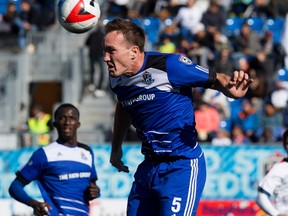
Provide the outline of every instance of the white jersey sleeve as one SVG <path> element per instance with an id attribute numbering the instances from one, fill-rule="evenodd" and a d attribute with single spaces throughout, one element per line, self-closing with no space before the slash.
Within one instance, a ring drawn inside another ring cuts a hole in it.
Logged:
<path id="1" fill-rule="evenodd" d="M 260 190 L 259 189 L 257 196 L 256 201 L 260 208 L 266 212 L 268 214 L 272 216 L 277 216 L 279 213 L 272 203 L 268 195 L 264 192 Z"/>
<path id="2" fill-rule="evenodd" d="M 258 190 L 263 193 L 266 193 L 268 197 L 273 195 L 275 205 L 275 209 L 281 213 L 288 213 L 288 163 L 284 160 L 280 162 L 275 164 L 264 177 L 260 182 L 259 184 L 259 188 Z M 266 202 L 264 200 L 264 206 Z"/>

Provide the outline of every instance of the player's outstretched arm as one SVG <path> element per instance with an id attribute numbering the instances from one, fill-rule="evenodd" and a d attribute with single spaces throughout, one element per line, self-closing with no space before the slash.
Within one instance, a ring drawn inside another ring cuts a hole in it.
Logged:
<path id="1" fill-rule="evenodd" d="M 110 162 L 113 166 L 117 168 L 119 172 L 123 171 L 124 172 L 129 172 L 129 167 L 125 166 L 122 160 L 123 153 L 122 148 L 122 143 L 125 135 L 127 131 L 131 124 L 131 120 L 127 112 L 123 109 L 122 105 L 118 102 L 117 101 L 116 107 L 114 120 L 114 124 L 112 142 L 112 147 L 111 151 Z"/>
<path id="2" fill-rule="evenodd" d="M 237 99 L 243 97 L 246 93 L 250 85 L 253 81 L 254 80 L 250 78 L 248 74 L 243 71 L 234 71 L 231 77 L 225 74 L 221 73 L 217 73 L 216 76 L 216 80 L 212 88 L 216 90 L 220 91 L 225 95 L 229 97 Z"/>

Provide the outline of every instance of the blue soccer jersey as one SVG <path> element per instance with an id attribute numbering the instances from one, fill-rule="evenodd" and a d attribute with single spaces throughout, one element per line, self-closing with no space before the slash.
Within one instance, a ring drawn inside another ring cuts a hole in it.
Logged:
<path id="1" fill-rule="evenodd" d="M 110 77 L 110 82 L 111 88 L 117 95 L 118 100 L 131 117 L 133 126 L 137 129 L 137 133 L 142 141 L 142 153 L 147 156 L 153 156 L 157 155 L 164 156 L 180 156 L 190 158 L 200 157 L 202 151 L 197 142 L 197 133 L 195 127 L 194 108 L 193 104 L 191 87 L 202 87 L 207 88 L 212 86 L 215 80 L 215 74 L 207 69 L 195 64 L 188 58 L 182 55 L 174 54 L 166 54 L 154 52 L 146 52 L 144 64 L 137 74 L 131 77 L 123 75 L 119 77 Z"/>
<path id="2" fill-rule="evenodd" d="M 22 180 L 22 182 L 27 184 L 34 180 L 38 180 L 40 190 L 44 199 L 52 208 L 49 215 L 89 215 L 89 200 L 85 194 L 90 182 L 95 182 L 97 178 L 96 170 L 93 162 L 94 160 L 94 156 L 92 150 L 86 145 L 78 143 L 78 145 L 74 147 L 70 147 L 54 142 L 41 148 L 34 152 L 29 161 L 25 166 L 16 173 L 17 177 Z"/>

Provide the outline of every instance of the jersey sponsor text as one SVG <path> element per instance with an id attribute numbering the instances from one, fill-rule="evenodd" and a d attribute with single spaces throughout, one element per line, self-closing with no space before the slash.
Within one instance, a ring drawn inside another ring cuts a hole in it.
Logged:
<path id="1" fill-rule="evenodd" d="M 82 172 L 78 173 L 71 173 L 60 175 L 59 176 L 59 180 L 65 180 L 79 178 L 89 178 L 91 174 L 90 172 Z"/>
<path id="2" fill-rule="evenodd" d="M 122 101 L 121 103 L 123 107 L 127 107 L 132 105 L 136 102 L 138 102 L 150 100 L 154 100 L 155 96 L 155 94 L 141 94 L 143 95 L 139 95 L 138 97 L 130 99 L 131 100 Z"/>

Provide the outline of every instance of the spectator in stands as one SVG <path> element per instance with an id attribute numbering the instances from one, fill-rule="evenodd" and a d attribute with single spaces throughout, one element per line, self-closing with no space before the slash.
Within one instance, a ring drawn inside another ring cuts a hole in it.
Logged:
<path id="1" fill-rule="evenodd" d="M 194 33 L 195 33 L 193 38 L 191 42 L 191 50 L 188 54 L 193 58 L 191 59 L 196 59 L 196 62 L 202 66 L 206 67 L 210 67 L 213 63 L 215 57 L 214 55 L 215 47 L 214 40 L 214 36 L 212 33 L 208 32 L 205 30 L 205 26 L 201 23 L 200 22 L 196 28 L 195 26 Z"/>
<path id="2" fill-rule="evenodd" d="M 260 137 L 258 139 L 258 143 L 262 144 L 263 143 L 269 144 L 270 145 L 274 143 L 278 142 L 278 141 L 274 134 L 273 135 L 273 131 L 271 127 L 268 127 L 264 128 L 264 129 L 260 135 Z"/>
<path id="3" fill-rule="evenodd" d="M 139 9 L 139 13 L 140 17 L 144 18 L 146 17 L 153 16 L 155 12 L 155 8 L 157 1 L 153 0 L 142 0 L 142 5 L 141 6 Z M 135 2 L 141 2 L 136 0 Z"/>
<path id="4" fill-rule="evenodd" d="M 26 37 L 28 32 L 31 31 L 37 31 L 39 28 L 39 23 L 41 19 L 39 19 L 40 15 L 40 11 L 38 6 L 32 4 L 29 0 L 21 0 L 20 5 L 20 9 L 19 16 L 15 20 L 15 24 L 17 27 L 18 34 L 19 38 L 18 44 L 21 49 L 25 48 L 26 44 Z"/>
<path id="5" fill-rule="evenodd" d="M 271 102 L 278 110 L 282 110 L 286 108 L 288 100 L 288 91 L 287 87 L 286 82 L 277 80 L 275 83 L 275 88 L 271 94 Z"/>
<path id="6" fill-rule="evenodd" d="M 288 128 L 288 99 L 286 105 L 286 106 L 283 110 L 283 119 L 284 127 Z"/>
<path id="7" fill-rule="evenodd" d="M 201 102 L 198 107 L 195 111 L 195 121 L 197 122 L 196 127 L 197 132 L 198 130 L 198 137 L 199 141 L 205 142 L 206 141 L 210 141 L 216 136 L 216 132 L 219 130 L 220 124 L 220 116 L 216 109 L 208 104 L 209 103 Z M 206 123 L 209 122 L 209 124 Z"/>
<path id="8" fill-rule="evenodd" d="M 223 48 L 219 50 L 219 55 L 216 55 L 215 58 L 215 62 L 213 66 L 215 71 L 220 71 L 223 73 L 228 74 L 226 75 L 231 75 L 234 68 L 234 65 L 231 58 L 231 52 L 232 52 L 230 47 L 229 46 L 227 47 L 223 47 Z"/>
<path id="9" fill-rule="evenodd" d="M 270 78 L 275 76 L 275 71 L 276 71 L 281 67 L 283 66 L 283 51 L 279 44 L 274 44 L 273 37 L 273 32 L 269 31 L 266 31 L 260 41 L 261 46 L 262 48 L 262 52 L 259 52 L 254 62 L 252 62 L 257 72 L 257 73 L 262 75 L 265 81 L 266 85 L 266 95 L 270 95 L 273 89 L 274 85 L 274 79 Z"/>
<path id="10" fill-rule="evenodd" d="M 225 17 L 227 17 L 230 10 L 232 6 L 232 3 L 235 1 L 233 0 L 213 0 L 216 1 L 223 11 L 225 15 Z"/>
<path id="11" fill-rule="evenodd" d="M 123 18 L 127 18 L 128 16 L 129 8 L 128 6 L 129 0 L 109 0 L 108 3 L 107 15 L 112 17 L 115 16 L 115 17 L 117 16 Z"/>
<path id="12" fill-rule="evenodd" d="M 260 39 L 260 43 L 262 47 L 263 51 L 265 55 L 273 55 L 273 32 L 269 31 L 267 31 L 264 33 L 264 37 Z"/>
<path id="13" fill-rule="evenodd" d="M 19 137 L 20 145 L 21 147 L 25 147 L 26 145 L 31 144 L 31 137 L 29 136 L 24 136 L 27 134 L 25 134 L 28 130 L 27 120 L 29 117 L 29 112 L 28 107 L 25 103 L 21 102 L 19 107 L 18 114 L 18 121 L 16 125 L 11 129 L 17 132 Z M 29 139 L 25 141 L 25 138 Z"/>
<path id="14" fill-rule="evenodd" d="M 180 36 L 180 30 L 178 26 L 174 26 L 170 24 L 166 24 L 166 20 L 167 18 L 163 9 L 161 12 L 161 14 L 159 14 L 159 18 L 163 24 L 160 30 L 159 36 L 161 42 L 164 38 L 170 37 L 169 38 L 175 45 L 180 44 L 179 40 L 180 41 L 183 39 L 178 36 Z M 182 38 L 184 39 L 186 38 Z"/>
<path id="15" fill-rule="evenodd" d="M 233 0 L 233 1 L 230 8 L 229 12 L 229 16 L 234 16 L 243 17 L 243 14 L 248 6 L 248 5 L 253 4 L 251 3 L 255 0 Z"/>
<path id="16" fill-rule="evenodd" d="M 187 5 L 183 7 L 180 8 L 178 12 L 173 21 L 173 26 L 175 26 L 179 25 L 181 30 L 181 36 L 191 41 L 195 32 L 196 29 L 199 25 L 201 21 L 203 12 L 196 3 L 196 0 L 188 0 Z"/>
<path id="17" fill-rule="evenodd" d="M 245 99 L 243 98 L 237 100 L 233 100 L 229 99 L 228 101 L 230 106 L 230 119 L 228 120 L 230 125 L 229 129 L 233 129 L 232 128 L 235 124 L 236 121 L 238 117 L 238 113 L 242 110 L 242 101 Z"/>
<path id="18" fill-rule="evenodd" d="M 247 23 L 244 23 L 242 27 L 240 35 L 236 37 L 236 41 L 235 46 L 237 50 L 232 55 L 233 62 L 236 68 L 240 68 L 239 62 L 240 63 L 244 61 L 248 64 L 247 68 L 251 68 L 248 73 L 252 70 L 256 70 L 253 75 L 255 79 L 257 76 L 258 81 L 254 83 L 254 87 L 253 92 L 251 88 L 250 93 L 256 94 L 255 89 L 257 85 L 257 91 L 258 97 L 264 98 L 271 91 L 272 85 L 271 76 L 273 76 L 273 61 L 266 56 L 269 55 L 268 45 L 262 41 L 261 45 L 261 38 L 253 31 L 251 29 Z"/>
<path id="19" fill-rule="evenodd" d="M 232 144 L 232 140 L 231 140 L 229 131 L 228 131 L 224 129 L 220 128 L 216 133 L 216 136 L 213 138 L 212 139 L 211 144 L 214 146 L 230 146 Z"/>
<path id="20" fill-rule="evenodd" d="M 255 0 L 254 2 L 247 7 L 243 15 L 245 18 L 254 17 L 266 18 L 270 18 L 274 17 L 273 11 L 270 6 L 269 8 L 268 1 L 266 0 Z"/>
<path id="21" fill-rule="evenodd" d="M 259 114 L 259 118 L 260 126 L 257 132 L 259 137 L 259 142 L 262 141 L 266 142 L 273 141 L 273 142 L 282 140 L 281 139 L 282 133 L 284 129 L 284 125 L 282 112 L 276 109 L 278 108 L 274 107 L 272 103 L 268 102 L 264 105 L 264 109 Z M 271 136 L 266 136 L 269 135 Z"/>
<path id="22" fill-rule="evenodd" d="M 269 6 L 272 10 L 275 17 L 282 17 L 286 18 L 285 17 L 288 12 L 288 1 L 278 0 L 270 0 L 269 2 Z"/>
<path id="23" fill-rule="evenodd" d="M 51 140 L 50 132 L 51 132 L 53 128 L 51 116 L 50 114 L 44 112 L 42 105 L 38 104 L 33 104 L 31 108 L 31 117 L 29 117 L 28 122 L 28 129 L 30 134 L 32 138 L 32 144 L 45 145 L 49 144 Z"/>
<path id="24" fill-rule="evenodd" d="M 244 23 L 241 28 L 240 33 L 237 37 L 236 35 L 235 41 L 236 53 L 233 53 L 232 57 L 236 63 L 238 59 L 242 57 L 246 57 L 249 58 L 249 61 L 256 57 L 256 56 L 262 49 L 260 42 L 260 39 L 256 32 L 252 31 L 250 27 L 247 23 Z"/>
<path id="25" fill-rule="evenodd" d="M 231 130 L 231 133 L 232 145 L 240 145 L 247 144 L 251 143 L 251 141 L 244 132 L 241 126 L 237 125 L 234 125 Z"/>
<path id="26" fill-rule="evenodd" d="M 165 53 L 175 53 L 176 51 L 176 46 L 171 40 L 169 36 L 166 36 L 162 38 L 161 43 L 159 47 L 159 51 Z"/>
<path id="27" fill-rule="evenodd" d="M 287 68 L 288 68 L 288 12 L 286 15 L 285 22 L 284 26 L 283 33 L 281 41 L 281 48 L 283 49 L 284 53 L 284 67 Z"/>
<path id="28" fill-rule="evenodd" d="M 223 49 L 227 49 L 231 51 L 232 51 L 232 46 L 230 41 L 229 41 L 227 36 L 221 32 L 217 30 L 216 30 L 212 33 L 213 37 L 215 51 L 214 52 L 215 58 L 217 58 L 219 56 Z M 231 61 L 231 60 L 232 59 L 228 60 Z"/>
<path id="29" fill-rule="evenodd" d="M 261 74 L 256 72 L 256 71 L 251 65 L 251 64 L 248 59 L 244 57 L 239 59 L 237 64 L 239 70 L 242 70 L 251 76 L 254 80 L 253 85 L 251 85 L 249 90 L 247 92 L 246 97 L 250 99 L 251 99 L 255 98 L 260 100 L 261 101 L 265 99 L 266 95 L 266 86 L 267 88 L 264 78 L 265 77 Z"/>
<path id="30" fill-rule="evenodd" d="M 242 109 L 238 114 L 236 119 L 235 124 L 236 125 L 240 126 L 242 128 L 245 135 L 248 138 L 252 141 L 255 142 L 257 142 L 257 138 L 256 133 L 260 125 L 259 124 L 259 116 L 256 109 L 255 109 L 254 105 L 250 100 L 246 99 L 242 101 Z"/>
<path id="31" fill-rule="evenodd" d="M 90 78 L 88 87 L 89 91 L 94 92 L 95 97 L 102 97 L 106 95 L 106 92 L 103 90 L 103 86 L 106 72 L 105 71 L 103 59 L 103 48 L 102 44 L 104 36 L 104 32 L 102 27 L 99 23 L 95 28 L 88 36 L 85 42 L 85 44 L 88 48 L 89 54 L 89 70 Z M 97 83 L 95 86 L 95 75 L 97 75 L 98 81 L 97 79 Z M 97 67 L 98 71 L 96 69 Z"/>
<path id="32" fill-rule="evenodd" d="M 248 57 L 241 57 L 241 59 L 240 57 L 236 63 L 236 67 L 244 71 L 245 73 L 250 74 L 251 69 L 252 70 L 256 70 L 255 69 L 251 67 L 250 62 Z"/>
<path id="33" fill-rule="evenodd" d="M 1 27 L 1 32 L 5 32 L 11 34 L 17 34 L 15 27 L 15 19 L 18 15 L 18 10 L 17 12 L 16 4 L 13 2 L 8 2 L 6 10 L 3 16 L 3 22 L 4 26 Z"/>
<path id="34" fill-rule="evenodd" d="M 170 13 L 172 17 L 175 17 L 181 8 L 186 6 L 188 2 L 188 0 L 166 0 L 167 3 L 166 2 L 167 6 L 166 7 Z M 162 0 L 163 3 L 165 0 L 164 1 Z M 161 0 L 159 1 L 161 2 Z"/>
<path id="35" fill-rule="evenodd" d="M 204 12 L 202 18 L 201 22 L 205 25 L 205 29 L 209 32 L 213 33 L 216 31 L 224 32 L 223 31 L 226 24 L 226 19 L 225 14 L 223 10 L 220 6 L 217 1 L 213 0 L 210 3 L 208 10 Z"/>
<path id="36" fill-rule="evenodd" d="M 205 90 L 202 96 L 203 101 L 208 104 L 215 108 L 219 114 L 221 120 L 228 119 L 230 118 L 230 113 L 231 113 L 229 104 L 228 99 L 224 94 L 218 91 L 216 91 L 212 89 L 205 89 Z"/>
<path id="37" fill-rule="evenodd" d="M 36 1 L 39 5 L 39 7 L 41 11 L 42 17 L 39 25 L 41 30 L 44 30 L 54 24 L 55 24 L 56 13 L 55 12 L 56 2 L 58 1 L 50 0 L 33 0 Z"/>
<path id="38" fill-rule="evenodd" d="M 181 38 L 179 44 L 176 48 L 177 49 L 176 52 L 180 54 L 182 54 L 188 57 L 190 57 L 189 52 L 191 48 L 190 42 L 186 39 L 185 38 Z"/>

